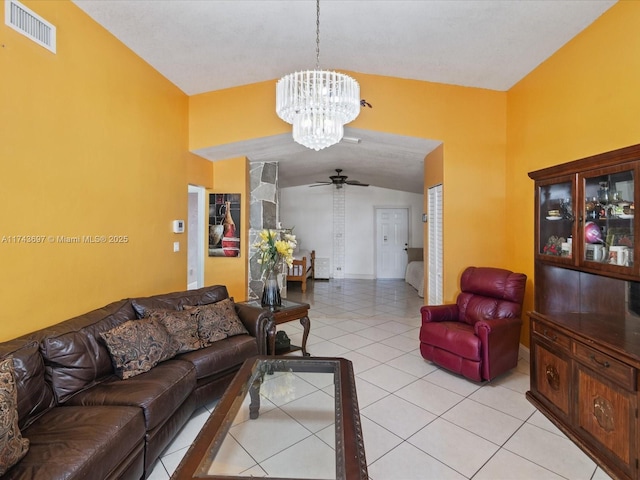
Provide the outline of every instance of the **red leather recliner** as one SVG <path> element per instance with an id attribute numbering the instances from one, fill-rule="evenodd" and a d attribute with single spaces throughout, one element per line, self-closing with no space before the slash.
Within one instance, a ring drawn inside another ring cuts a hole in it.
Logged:
<path id="1" fill-rule="evenodd" d="M 518 361 L 520 332 L 522 323 L 521 313 L 526 283 L 526 275 L 502 269 L 485 267 L 469 267 L 463 272 L 460 283 L 461 292 L 457 298 L 456 304 L 421 307 L 422 323 L 420 334 L 420 351 L 424 358 L 474 381 L 490 380 L 515 367 Z"/>

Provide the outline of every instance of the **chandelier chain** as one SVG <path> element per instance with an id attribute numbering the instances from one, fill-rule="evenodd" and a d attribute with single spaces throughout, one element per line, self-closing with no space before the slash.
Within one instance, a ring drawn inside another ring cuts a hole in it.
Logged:
<path id="1" fill-rule="evenodd" d="M 316 23 L 316 70 L 320 70 L 320 0 L 316 0 L 316 12 L 317 16 Z"/>

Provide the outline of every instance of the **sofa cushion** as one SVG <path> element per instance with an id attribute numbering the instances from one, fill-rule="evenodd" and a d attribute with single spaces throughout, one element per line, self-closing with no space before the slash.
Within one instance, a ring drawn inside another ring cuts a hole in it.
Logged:
<path id="1" fill-rule="evenodd" d="M 130 301 L 126 300 L 121 300 L 50 327 L 42 331 L 44 337 L 41 344 L 41 350 L 46 368 L 46 378 L 50 382 L 58 402 L 63 402 L 75 393 L 91 386 L 104 378 L 113 374 L 113 367 L 110 354 L 99 334 L 136 317 Z"/>
<path id="2" fill-rule="evenodd" d="M 145 309 L 145 318 L 151 318 L 156 320 L 166 328 L 169 334 L 178 344 L 178 353 L 183 353 L 201 348 L 202 344 L 198 334 L 198 325 L 197 320 L 190 311 L 185 310 L 181 311 L 162 309 Z"/>
<path id="3" fill-rule="evenodd" d="M 198 334 L 203 346 L 207 346 L 217 341 L 233 336 L 243 334 L 248 334 L 247 330 L 242 323 L 236 312 L 233 300 L 228 298 L 212 304 L 199 306 L 187 307 L 197 320 L 198 328 Z"/>
<path id="4" fill-rule="evenodd" d="M 84 407 L 62 406 L 51 409 L 25 431 L 31 442 L 29 452 L 18 464 L 8 471 L 3 480 L 24 479 L 45 479 L 54 478 L 70 480 L 81 479 L 107 479 L 113 471 L 143 444 L 145 435 L 143 415 L 139 408 L 127 407 Z"/>
<path id="5" fill-rule="evenodd" d="M 24 429 L 41 415 L 54 405 L 55 399 L 49 384 L 45 380 L 45 367 L 39 344 L 36 340 L 22 338 L 0 343 L 0 357 L 12 357 L 17 395 L 17 405 L 19 416 L 19 428 Z"/>
<path id="6" fill-rule="evenodd" d="M 18 424 L 17 397 L 16 386 L 14 376 L 13 360 L 10 357 L 0 361 L 0 475 L 2 475 L 12 466 L 25 456 L 29 447 L 29 440 L 22 437 Z"/>
<path id="7" fill-rule="evenodd" d="M 107 346 L 113 361 L 115 372 L 122 379 L 130 378 L 150 370 L 159 363 L 175 356 L 178 350 L 178 343 L 169 334 L 166 328 L 157 320 L 153 318 L 146 318 L 139 320 L 130 320 L 106 332 L 100 334 Z"/>
<path id="8" fill-rule="evenodd" d="M 132 305 L 138 317 L 143 318 L 147 308 L 163 309 L 182 310 L 185 305 L 204 305 L 214 303 L 229 297 L 226 286 L 222 285 L 204 287 L 199 289 L 175 292 L 147 297 L 132 299 Z"/>
<path id="9" fill-rule="evenodd" d="M 209 346 L 198 350 L 182 354 L 175 359 L 186 360 L 195 366 L 196 375 L 198 380 L 219 374 L 231 368 L 241 365 L 245 360 L 258 354 L 258 347 L 255 337 L 247 335 L 238 335 L 225 340 L 216 342 Z"/>
<path id="10" fill-rule="evenodd" d="M 149 431 L 168 420 L 192 392 L 196 384 L 196 372 L 193 364 L 180 360 L 173 359 L 159 364 L 149 371 L 125 380 L 121 380 L 115 375 L 101 383 L 72 397 L 66 404 L 91 406 L 100 405 L 117 405 L 136 406 L 142 409 L 145 419 L 145 426 Z"/>

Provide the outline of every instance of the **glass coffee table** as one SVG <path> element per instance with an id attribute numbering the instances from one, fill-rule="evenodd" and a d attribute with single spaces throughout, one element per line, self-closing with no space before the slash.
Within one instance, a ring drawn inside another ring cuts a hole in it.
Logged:
<path id="1" fill-rule="evenodd" d="M 172 480 L 201 478 L 224 480 L 256 477 L 278 479 L 368 480 L 368 476 L 353 369 L 350 361 L 340 358 L 258 356 L 244 363 L 173 475 Z"/>

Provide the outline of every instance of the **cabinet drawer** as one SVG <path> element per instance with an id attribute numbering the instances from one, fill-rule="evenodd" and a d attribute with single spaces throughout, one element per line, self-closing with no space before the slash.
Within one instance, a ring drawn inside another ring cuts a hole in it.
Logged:
<path id="1" fill-rule="evenodd" d="M 544 338 L 548 341 L 554 344 L 562 347 L 570 351 L 571 339 L 557 330 L 544 324 L 534 320 L 533 323 L 533 331 L 537 334 Z"/>
<path id="2" fill-rule="evenodd" d="M 634 368 L 603 353 L 577 342 L 574 345 L 574 354 L 576 359 L 604 377 L 619 384 L 628 390 L 635 391 L 636 381 L 635 383 L 636 374 Z"/>

